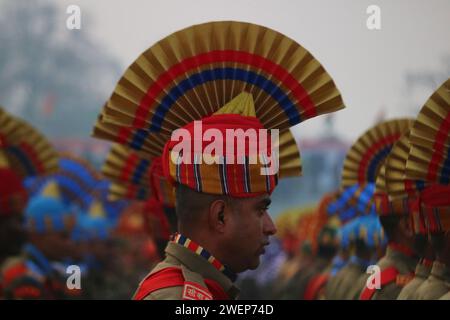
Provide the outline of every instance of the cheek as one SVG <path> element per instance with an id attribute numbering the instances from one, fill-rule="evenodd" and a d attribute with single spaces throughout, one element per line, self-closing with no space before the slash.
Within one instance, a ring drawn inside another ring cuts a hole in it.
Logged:
<path id="1" fill-rule="evenodd" d="M 252 215 L 248 218 L 246 220 L 243 224 L 242 229 L 242 231 L 248 239 L 257 238 L 259 239 L 262 232 L 263 226 L 263 219 L 256 213 L 252 213 Z"/>

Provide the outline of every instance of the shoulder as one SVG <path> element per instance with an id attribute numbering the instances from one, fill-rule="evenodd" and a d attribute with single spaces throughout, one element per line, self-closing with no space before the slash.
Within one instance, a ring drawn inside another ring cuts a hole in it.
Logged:
<path id="1" fill-rule="evenodd" d="M 409 262 L 403 260 L 400 255 L 399 257 L 381 260 L 379 266 L 381 270 L 381 279 L 382 285 L 390 285 L 392 284 L 400 288 L 404 287 L 414 279 L 415 273 L 414 274 L 415 268 L 410 267 Z"/>
<path id="2" fill-rule="evenodd" d="M 405 284 L 401 281 L 399 281 L 399 276 L 402 276 L 400 272 L 394 264 L 389 266 L 385 266 L 381 271 L 379 277 L 375 275 L 371 279 L 372 287 L 368 287 L 367 285 L 362 289 L 360 299 L 364 300 L 368 300 L 372 299 L 377 300 L 392 299 L 396 299 Z M 379 286 L 377 289 L 377 284 Z"/>
<path id="3" fill-rule="evenodd" d="M 441 300 L 450 300 L 450 291 L 448 292 L 438 299 Z"/>
<path id="4" fill-rule="evenodd" d="M 174 287 L 162 288 L 151 293 L 144 297 L 143 300 L 182 300 L 182 298 L 184 286 L 176 286 Z"/>
<path id="5" fill-rule="evenodd" d="M 411 300 L 414 294 L 423 282 L 425 280 L 419 277 L 416 277 L 410 281 L 407 285 L 405 285 L 398 295 L 397 300 Z"/>
<path id="6" fill-rule="evenodd" d="M 178 300 L 182 299 L 193 300 L 210 300 L 213 298 L 211 293 L 205 283 L 204 279 L 200 274 L 193 271 L 182 265 L 177 266 L 169 265 L 163 263 L 163 264 L 157 266 L 141 283 L 133 298 L 139 300 Z"/>

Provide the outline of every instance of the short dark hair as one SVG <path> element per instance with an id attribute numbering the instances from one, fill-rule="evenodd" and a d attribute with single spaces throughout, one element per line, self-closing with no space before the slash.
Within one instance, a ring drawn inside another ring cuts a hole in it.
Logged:
<path id="1" fill-rule="evenodd" d="M 416 234 L 414 238 L 414 244 L 413 246 L 415 253 L 416 251 L 420 258 L 425 256 L 428 245 L 428 235 L 426 234 Z"/>
<path id="2" fill-rule="evenodd" d="M 171 233 L 174 233 L 176 230 L 177 232 L 177 219 L 176 212 L 175 208 L 166 206 L 164 206 L 163 209 L 166 216 L 168 220 L 170 228 Z"/>
<path id="3" fill-rule="evenodd" d="M 361 239 L 356 239 L 354 243 L 355 252 L 357 256 L 362 257 L 366 256 L 371 254 L 371 248 L 367 245 L 365 241 Z"/>
<path id="4" fill-rule="evenodd" d="M 397 229 L 399 224 L 402 219 L 406 218 L 406 215 L 388 214 L 390 215 L 381 215 L 379 218 L 380 222 L 387 237 L 389 241 L 391 241 L 395 238 L 395 234 L 399 231 Z"/>
<path id="5" fill-rule="evenodd" d="M 176 215 L 178 220 L 178 224 L 180 224 L 184 226 L 188 226 L 194 222 L 198 221 L 199 216 L 208 209 L 212 202 L 218 200 L 222 200 L 226 202 L 231 204 L 235 204 L 238 199 L 234 199 L 228 196 L 224 195 L 216 195 L 198 192 L 190 188 L 180 184 L 176 185 Z"/>
<path id="6" fill-rule="evenodd" d="M 431 234 L 431 236 L 430 237 L 432 246 L 435 252 L 439 255 L 446 247 L 445 243 L 446 241 L 444 232 L 439 232 L 437 233 Z"/>

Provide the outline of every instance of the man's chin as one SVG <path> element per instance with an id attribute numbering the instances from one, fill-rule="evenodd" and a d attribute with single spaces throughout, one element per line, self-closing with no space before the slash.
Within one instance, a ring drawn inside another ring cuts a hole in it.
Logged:
<path id="1" fill-rule="evenodd" d="M 253 261 L 250 265 L 248 269 L 250 270 L 254 270 L 257 269 L 260 264 L 260 257 L 259 257 L 254 260 L 256 261 Z"/>

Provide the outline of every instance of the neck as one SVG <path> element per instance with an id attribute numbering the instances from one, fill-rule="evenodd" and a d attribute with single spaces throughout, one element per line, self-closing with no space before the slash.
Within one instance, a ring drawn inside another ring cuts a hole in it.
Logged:
<path id="1" fill-rule="evenodd" d="M 220 255 L 221 250 L 219 248 L 215 239 L 204 232 L 197 232 L 188 230 L 180 231 L 180 234 L 188 238 L 196 243 L 202 247 L 223 264 L 227 265 L 227 260 L 221 253 Z"/>
<path id="2" fill-rule="evenodd" d="M 431 245 L 427 245 L 427 249 L 426 247 L 423 257 L 425 259 L 431 261 L 435 260 L 436 256 L 434 251 Z"/>
<path id="3" fill-rule="evenodd" d="M 450 248 L 446 248 L 443 250 L 437 255 L 436 260 L 441 263 L 445 264 L 446 266 L 450 266 L 450 253 L 448 252 Z"/>
<path id="4" fill-rule="evenodd" d="M 412 257 L 416 256 L 411 246 L 406 243 L 401 243 L 393 241 L 394 242 L 390 242 L 388 246 L 392 249 L 396 251 L 400 252 L 407 256 Z"/>

